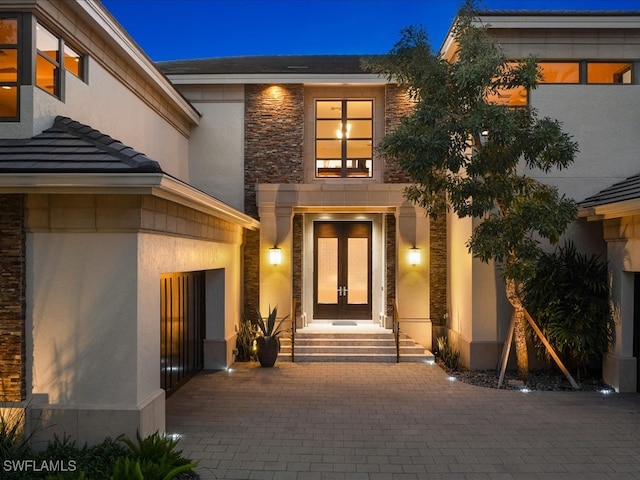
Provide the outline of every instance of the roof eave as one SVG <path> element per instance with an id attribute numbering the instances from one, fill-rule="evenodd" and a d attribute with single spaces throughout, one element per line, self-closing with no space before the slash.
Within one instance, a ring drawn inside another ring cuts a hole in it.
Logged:
<path id="1" fill-rule="evenodd" d="M 0 175 L 0 193 L 80 194 L 126 194 L 151 195 L 165 199 L 201 212 L 222 218 L 249 230 L 258 230 L 259 221 L 195 188 L 163 173 L 122 173 L 118 174 L 108 173 L 5 173 Z"/>

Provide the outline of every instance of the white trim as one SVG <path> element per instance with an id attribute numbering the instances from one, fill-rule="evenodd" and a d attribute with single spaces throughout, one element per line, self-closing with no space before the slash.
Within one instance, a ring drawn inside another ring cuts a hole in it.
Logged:
<path id="1" fill-rule="evenodd" d="M 259 221 L 239 211 L 219 200 L 185 183 L 161 173 L 84 174 L 51 173 L 45 174 L 36 173 L 30 174 L 0 174 L 0 193 L 78 194 L 143 194 L 156 196 L 194 209 L 204 213 L 217 216 L 251 230 L 257 230 L 259 226 Z"/>

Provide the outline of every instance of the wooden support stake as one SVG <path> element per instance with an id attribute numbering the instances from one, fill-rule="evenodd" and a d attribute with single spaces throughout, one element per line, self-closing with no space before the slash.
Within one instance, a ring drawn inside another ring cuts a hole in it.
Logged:
<path id="1" fill-rule="evenodd" d="M 525 308 L 524 312 L 527 319 L 529 323 L 545 346 L 547 350 L 550 354 L 562 372 L 569 381 L 574 389 L 578 390 L 580 388 L 555 352 L 553 348 L 526 309 Z"/>
<path id="2" fill-rule="evenodd" d="M 500 388 L 503 382 L 506 369 L 510 352 L 512 342 L 515 328 L 515 309 L 512 316 L 510 327 L 503 349 L 503 352 L 501 358 L 499 379 L 497 388 Z"/>

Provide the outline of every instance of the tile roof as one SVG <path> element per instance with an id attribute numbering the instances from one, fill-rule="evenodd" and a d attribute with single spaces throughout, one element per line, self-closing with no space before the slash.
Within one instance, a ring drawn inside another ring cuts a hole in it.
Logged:
<path id="1" fill-rule="evenodd" d="M 587 198 L 579 203 L 580 208 L 585 209 L 631 200 L 640 199 L 640 174 L 632 176 L 622 181 L 614 184 Z"/>
<path id="2" fill-rule="evenodd" d="M 166 75 L 179 74 L 289 74 L 293 73 L 302 74 L 363 74 L 370 73 L 361 67 L 360 60 L 374 55 L 275 55 L 273 56 L 248 56 L 208 58 L 157 62 L 156 66 Z"/>
<path id="3" fill-rule="evenodd" d="M 28 139 L 0 139 L 0 173 L 127 173 L 145 173 L 162 172 L 160 165 L 156 161 L 89 126 L 82 124 L 67 117 L 57 116 L 52 127 L 45 130 L 40 134 Z"/>

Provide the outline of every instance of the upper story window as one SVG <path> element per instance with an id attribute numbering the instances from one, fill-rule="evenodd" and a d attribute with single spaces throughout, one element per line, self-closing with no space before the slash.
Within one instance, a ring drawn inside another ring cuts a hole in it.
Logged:
<path id="1" fill-rule="evenodd" d="M 372 178 L 373 166 L 373 100 L 316 100 L 315 163 L 315 178 Z"/>
<path id="2" fill-rule="evenodd" d="M 592 84 L 632 84 L 632 62 L 587 62 L 587 83 Z"/>
<path id="3" fill-rule="evenodd" d="M 36 65 L 36 85 L 51 94 L 57 97 L 61 97 L 62 85 L 62 72 L 66 70 L 79 78 L 83 79 L 83 67 L 82 63 L 83 57 L 70 47 L 60 38 L 55 35 L 38 23 L 36 26 L 36 48 L 37 52 Z"/>
<path id="4" fill-rule="evenodd" d="M 540 83 L 572 84 L 576 84 L 580 83 L 580 62 L 538 62 L 543 78 Z"/>
<path id="5" fill-rule="evenodd" d="M 4 120 L 16 120 L 18 117 L 18 89 L 19 85 L 18 68 L 18 49 L 19 27 L 18 18 L 4 17 L 0 17 L 0 118 Z"/>

